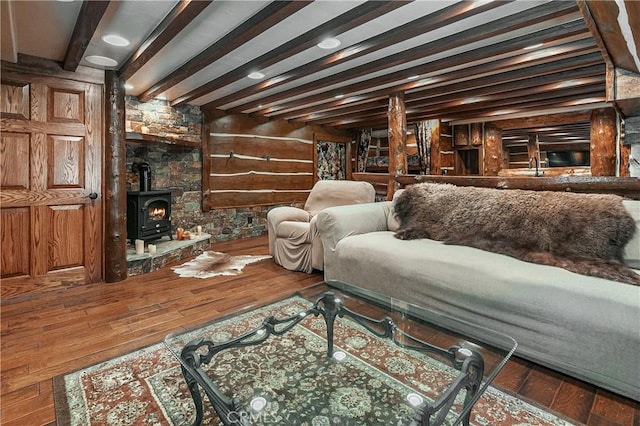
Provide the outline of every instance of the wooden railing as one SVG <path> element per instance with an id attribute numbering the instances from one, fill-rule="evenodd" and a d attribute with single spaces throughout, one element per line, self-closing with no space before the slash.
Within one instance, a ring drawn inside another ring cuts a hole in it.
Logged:
<path id="1" fill-rule="evenodd" d="M 543 191 L 559 191 L 585 193 L 610 193 L 620 195 L 627 198 L 640 200 L 640 178 L 632 177 L 493 177 L 471 176 L 446 176 L 424 175 L 405 175 L 394 178 L 394 180 L 405 186 L 420 182 L 447 183 L 459 186 L 467 186 L 486 187 L 500 189 L 519 189 Z M 390 178 L 390 174 L 364 173 L 353 173 L 353 180 L 368 181 L 375 186 L 386 185 Z"/>

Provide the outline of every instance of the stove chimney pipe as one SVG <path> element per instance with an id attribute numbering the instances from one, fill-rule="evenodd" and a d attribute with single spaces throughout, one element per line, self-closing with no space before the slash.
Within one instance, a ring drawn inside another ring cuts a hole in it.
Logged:
<path id="1" fill-rule="evenodd" d="M 146 192 L 151 191 L 151 171 L 149 163 L 145 162 L 134 162 L 132 165 L 132 172 L 140 174 L 139 175 L 140 192 Z"/>

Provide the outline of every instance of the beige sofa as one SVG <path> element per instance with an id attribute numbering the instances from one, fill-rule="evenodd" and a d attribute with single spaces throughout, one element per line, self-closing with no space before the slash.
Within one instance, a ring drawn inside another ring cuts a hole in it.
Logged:
<path id="1" fill-rule="evenodd" d="M 400 240 L 389 230 L 391 202 L 382 202 L 330 208 L 318 213 L 316 224 L 324 247 L 324 272 L 326 280 L 338 280 L 375 293 L 384 301 L 394 298 L 413 304 L 420 307 L 438 311 L 470 323 L 484 326 L 515 338 L 518 343 L 517 355 L 640 401 L 640 287 L 577 274 L 555 267 L 525 262 L 511 257 L 464 246 L 448 245 L 430 239 Z M 640 232 L 636 232 L 635 237 L 626 247 L 627 265 L 638 268 L 640 264 Z M 625 201 L 625 206 L 640 228 L 640 201 Z M 472 337 L 484 341 L 481 335 Z M 472 332 L 464 329 L 457 332 Z"/>

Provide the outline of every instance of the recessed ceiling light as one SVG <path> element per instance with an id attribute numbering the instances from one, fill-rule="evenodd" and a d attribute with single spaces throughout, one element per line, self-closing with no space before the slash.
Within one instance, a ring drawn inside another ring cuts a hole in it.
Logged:
<path id="1" fill-rule="evenodd" d="M 248 75 L 249 78 L 259 80 L 259 79 L 263 79 L 265 76 L 266 75 L 260 72 L 253 72 Z"/>
<path id="2" fill-rule="evenodd" d="M 414 80 L 420 77 L 419 76 L 419 75 L 413 75 L 406 78 L 409 80 Z"/>
<path id="3" fill-rule="evenodd" d="M 114 34 L 103 35 L 102 40 L 107 43 L 116 46 L 122 46 L 122 47 L 130 45 L 130 41 L 125 38 L 115 34 Z"/>
<path id="4" fill-rule="evenodd" d="M 162 100 L 166 100 L 168 98 L 163 94 L 161 95 L 156 96 L 156 99 Z"/>
<path id="5" fill-rule="evenodd" d="M 111 58 L 103 56 L 96 55 L 86 56 L 85 59 L 86 61 L 92 64 L 97 65 L 109 67 L 114 67 L 118 65 L 118 62 Z"/>
<path id="6" fill-rule="evenodd" d="M 130 90 L 134 88 L 134 86 L 133 85 L 129 83 L 125 83 L 125 89 Z"/>
<path id="7" fill-rule="evenodd" d="M 339 46 L 341 43 L 338 39 L 334 38 L 327 38 L 317 45 L 319 47 L 322 49 L 333 49 Z"/>
<path id="8" fill-rule="evenodd" d="M 334 98 L 339 99 L 343 98 L 345 96 L 342 94 L 338 94 L 334 96 Z"/>

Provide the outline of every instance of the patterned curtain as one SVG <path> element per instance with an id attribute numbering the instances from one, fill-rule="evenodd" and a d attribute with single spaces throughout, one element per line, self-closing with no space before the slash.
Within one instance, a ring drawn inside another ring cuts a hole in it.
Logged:
<path id="1" fill-rule="evenodd" d="M 365 172 L 367 159 L 369 148 L 371 141 L 371 137 L 372 129 L 364 129 L 360 131 L 357 137 L 357 147 L 356 164 L 356 168 L 357 172 Z"/>
<path id="2" fill-rule="evenodd" d="M 417 122 L 415 125 L 415 133 L 418 150 L 419 163 L 420 169 L 420 174 L 427 175 L 431 174 L 430 166 L 431 164 L 431 153 L 432 133 L 432 129 L 438 126 L 438 120 L 427 120 L 425 121 Z"/>

